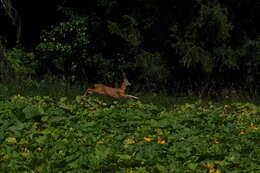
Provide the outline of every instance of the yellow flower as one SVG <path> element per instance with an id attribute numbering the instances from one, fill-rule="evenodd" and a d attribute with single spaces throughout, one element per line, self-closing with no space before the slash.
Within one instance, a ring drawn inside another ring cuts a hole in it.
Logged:
<path id="1" fill-rule="evenodd" d="M 166 144 L 166 141 L 162 139 L 158 139 L 157 142 L 159 144 Z"/>
<path id="2" fill-rule="evenodd" d="M 152 141 L 153 139 L 149 137 L 144 137 L 143 139 L 146 141 Z"/>
<path id="3" fill-rule="evenodd" d="M 218 169 L 214 172 L 216 173 L 220 173 L 222 172 Z"/>
<path id="4" fill-rule="evenodd" d="M 241 135 L 245 134 L 244 130 L 243 132 L 242 130 L 239 134 Z"/>
<path id="5" fill-rule="evenodd" d="M 252 130 L 257 130 L 258 129 L 255 125 L 252 125 L 248 128 Z"/>
<path id="6" fill-rule="evenodd" d="M 214 168 L 214 164 L 212 163 L 202 163 L 203 166 L 208 168 L 209 169 L 213 169 Z"/>
<path id="7" fill-rule="evenodd" d="M 209 173 L 214 173 L 215 171 L 215 169 L 213 168 L 209 170 Z"/>

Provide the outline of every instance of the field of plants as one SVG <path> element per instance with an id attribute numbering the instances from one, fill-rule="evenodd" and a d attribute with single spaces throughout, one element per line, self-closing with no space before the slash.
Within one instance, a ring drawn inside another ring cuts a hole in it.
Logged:
<path id="1" fill-rule="evenodd" d="M 70 100 L 66 98 L 54 99 L 47 96 L 25 97 L 18 95 L 0 102 L 0 171 L 6 173 L 55 173 L 59 172 L 66 173 L 92 173 L 96 172 L 127 173 L 222 173 L 260 173 L 260 107 L 253 104 L 236 102 L 228 104 L 198 100 L 191 103 L 172 103 L 166 107 L 136 100 L 109 100 L 96 97 L 84 98 L 80 97 Z"/>

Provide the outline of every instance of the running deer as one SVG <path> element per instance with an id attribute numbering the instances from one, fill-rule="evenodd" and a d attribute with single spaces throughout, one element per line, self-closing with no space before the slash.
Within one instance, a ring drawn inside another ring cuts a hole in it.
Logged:
<path id="1" fill-rule="evenodd" d="M 131 85 L 131 83 L 127 80 L 126 75 L 127 74 L 123 73 L 123 77 L 124 77 L 123 81 L 120 87 L 121 88 L 114 88 L 107 86 L 103 84 L 94 84 L 94 88 L 93 89 L 89 88 L 86 90 L 83 96 L 86 96 L 88 94 L 99 94 L 109 96 L 115 98 L 131 98 L 138 99 L 138 97 L 130 95 L 125 94 L 126 87 Z"/>

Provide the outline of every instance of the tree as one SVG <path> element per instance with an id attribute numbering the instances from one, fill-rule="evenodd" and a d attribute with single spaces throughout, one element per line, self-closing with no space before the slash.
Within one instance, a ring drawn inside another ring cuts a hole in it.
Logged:
<path id="1" fill-rule="evenodd" d="M 15 26 L 17 28 L 16 33 L 16 43 L 19 43 L 20 42 L 21 34 L 21 18 L 18 12 L 14 7 L 12 4 L 11 0 L 2 0 L 0 1 L 1 5 L 1 6 L 4 10 L 7 15 L 11 20 L 14 27 Z"/>

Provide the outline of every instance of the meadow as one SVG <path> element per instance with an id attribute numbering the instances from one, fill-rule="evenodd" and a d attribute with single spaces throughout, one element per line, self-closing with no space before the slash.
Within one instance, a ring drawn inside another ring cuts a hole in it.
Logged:
<path id="1" fill-rule="evenodd" d="M 92 96 L 84 98 L 79 96 L 73 97 L 31 96 L 13 95 L 0 101 L 0 170 L 7 173 L 11 172 L 32 173 L 50 173 L 61 172 L 65 173 L 84 172 L 88 173 L 99 172 L 124 173 L 191 173 L 221 173 L 225 172 L 232 173 L 244 172 L 249 173 L 255 173 L 260 172 L 260 107 L 255 104 L 244 102 L 232 102 L 228 103 L 185 98 L 172 98 L 154 94 L 149 97 L 145 96 L 139 100 L 125 99 L 112 99 L 104 97 Z"/>

